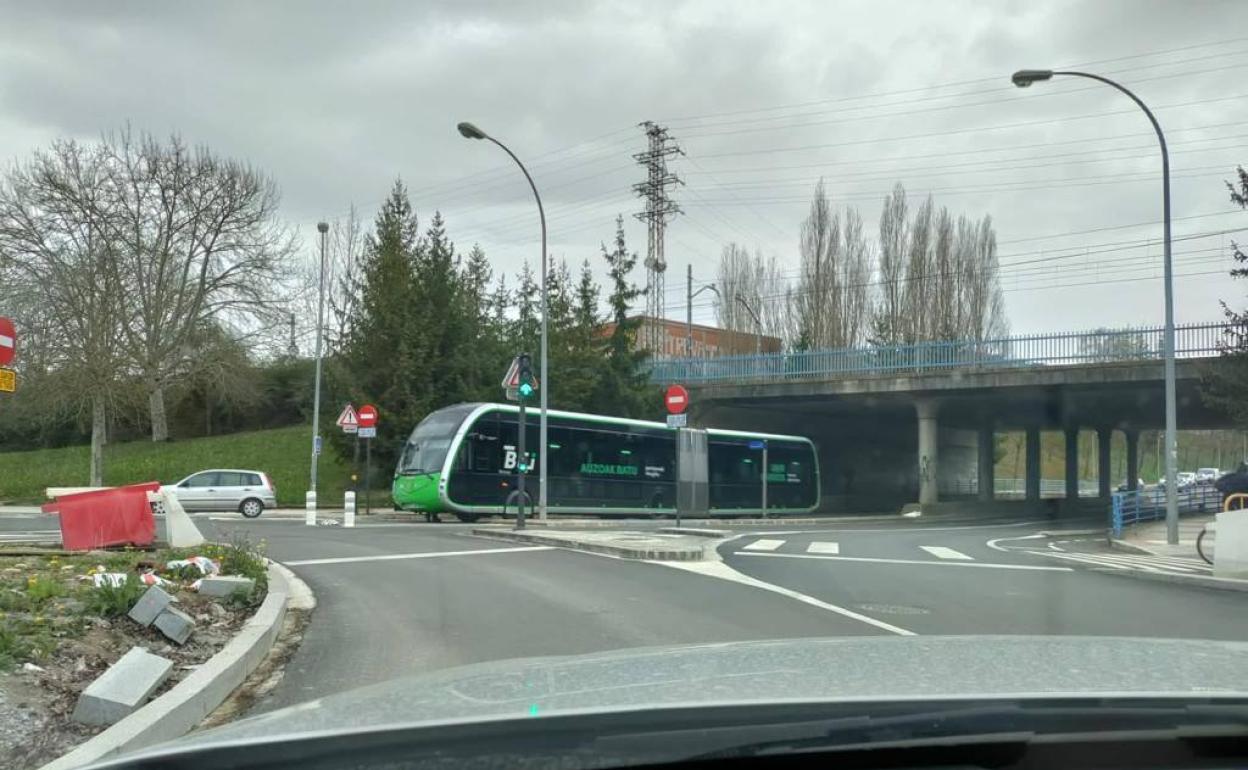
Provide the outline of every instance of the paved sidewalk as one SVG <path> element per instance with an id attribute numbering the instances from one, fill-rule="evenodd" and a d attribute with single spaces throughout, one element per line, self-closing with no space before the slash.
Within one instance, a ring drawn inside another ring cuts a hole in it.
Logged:
<path id="1" fill-rule="evenodd" d="M 1166 536 L 1166 522 L 1162 520 L 1143 523 L 1124 528 L 1123 535 L 1118 543 L 1137 548 L 1143 552 L 1159 556 L 1200 559 L 1196 549 L 1196 539 L 1205 525 L 1214 521 L 1215 515 L 1180 517 L 1179 524 L 1179 544 L 1168 544 Z"/>
<path id="2" fill-rule="evenodd" d="M 704 531 L 699 534 L 669 532 L 616 530 L 608 531 L 554 530 L 548 528 L 517 530 L 509 526 L 475 527 L 471 532 L 477 536 L 531 544 L 554 546 L 610 555 L 632 559 L 667 561 L 702 561 L 705 557 L 705 549 L 713 549 L 720 541 L 715 535 L 725 535 L 729 533 Z"/>

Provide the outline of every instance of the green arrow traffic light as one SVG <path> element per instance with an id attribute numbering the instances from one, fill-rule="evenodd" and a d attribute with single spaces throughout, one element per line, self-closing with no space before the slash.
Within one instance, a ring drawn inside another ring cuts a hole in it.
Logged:
<path id="1" fill-rule="evenodd" d="M 536 389 L 536 381 L 532 369 L 531 357 L 527 354 L 520 354 L 518 364 L 518 382 L 517 393 L 521 399 L 527 399 L 532 397 Z"/>

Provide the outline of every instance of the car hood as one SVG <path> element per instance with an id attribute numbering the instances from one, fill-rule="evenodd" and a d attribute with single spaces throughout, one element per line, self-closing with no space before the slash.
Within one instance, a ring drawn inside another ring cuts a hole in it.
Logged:
<path id="1" fill-rule="evenodd" d="M 624 711 L 666 707 L 798 702 L 865 702 L 1073 697 L 1248 697 L 1248 644 L 1235 642 L 1098 637 L 967 636 L 925 637 L 915 636 L 784 640 L 642 648 L 576 656 L 532 658 L 476 664 L 372 685 L 260 715 L 200 733 L 177 744 L 272 738 L 279 735 L 404 725 L 442 724 L 574 713 Z"/>

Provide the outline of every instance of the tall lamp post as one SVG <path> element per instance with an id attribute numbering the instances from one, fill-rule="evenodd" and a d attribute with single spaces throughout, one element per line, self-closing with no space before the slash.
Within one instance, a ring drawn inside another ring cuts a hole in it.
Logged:
<path id="1" fill-rule="evenodd" d="M 317 325 L 315 349 L 315 370 L 313 416 L 313 441 L 309 490 L 311 503 L 315 505 L 317 489 L 317 475 L 320 444 L 319 423 L 320 395 L 322 371 L 322 339 L 326 261 L 326 236 L 329 228 L 327 222 L 319 222 L 316 227 L 320 235 L 320 258 Z"/>
<path id="2" fill-rule="evenodd" d="M 756 328 L 756 356 L 761 355 L 761 320 L 759 314 L 751 307 L 743 296 L 739 295 L 735 295 L 735 299 L 749 314 L 755 322 Z"/>
<path id="3" fill-rule="evenodd" d="M 456 128 L 464 138 L 489 141 L 501 148 L 519 167 L 528 182 L 537 203 L 541 228 L 541 268 L 540 272 L 541 300 L 539 410 L 539 500 L 538 504 L 539 520 L 547 519 L 547 477 L 548 425 L 547 412 L 549 383 L 548 378 L 548 340 L 547 329 L 548 323 L 547 300 L 547 232 L 544 211 L 539 193 L 531 176 L 521 161 L 507 146 L 469 122 L 459 122 Z"/>
<path id="4" fill-rule="evenodd" d="M 1076 71 L 1026 70 L 1015 71 L 1011 81 L 1019 88 L 1027 87 L 1036 82 L 1047 81 L 1056 76 L 1067 76 L 1087 78 L 1106 84 L 1129 97 L 1146 115 L 1157 135 L 1162 157 L 1163 187 L 1164 290 L 1165 320 L 1163 340 L 1164 357 L 1166 521 L 1167 543 L 1178 544 L 1177 451 L 1175 347 L 1171 229 L 1170 181 L 1168 151 L 1163 131 L 1154 115 L 1140 98 L 1119 83 L 1099 75 Z"/>

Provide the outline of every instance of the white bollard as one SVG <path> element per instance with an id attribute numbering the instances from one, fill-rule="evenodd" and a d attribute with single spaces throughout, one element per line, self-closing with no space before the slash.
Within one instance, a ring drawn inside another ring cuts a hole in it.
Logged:
<path id="1" fill-rule="evenodd" d="M 305 507 L 306 511 L 305 524 L 308 526 L 316 526 L 316 518 L 317 496 L 316 492 L 310 490 L 305 493 Z"/>
<path id="2" fill-rule="evenodd" d="M 344 503 L 343 527 L 354 527 L 355 523 L 356 503 L 356 492 L 349 490 L 345 492 Z"/>

